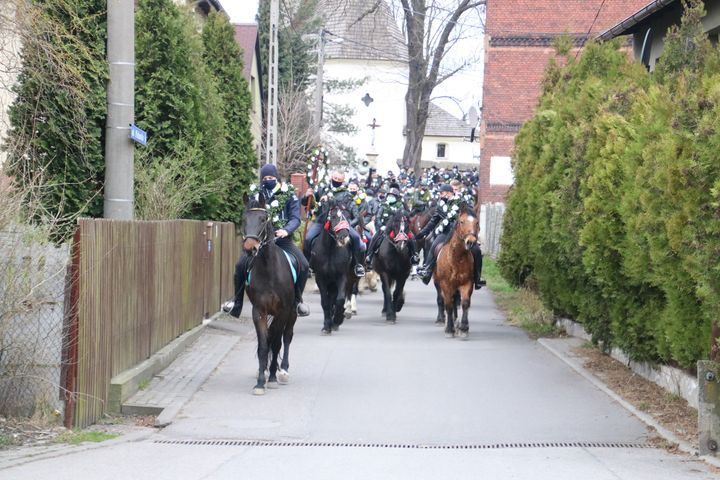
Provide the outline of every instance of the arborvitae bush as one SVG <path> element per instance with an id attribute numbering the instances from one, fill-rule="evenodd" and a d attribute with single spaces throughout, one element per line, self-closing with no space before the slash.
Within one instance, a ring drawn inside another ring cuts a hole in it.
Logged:
<path id="1" fill-rule="evenodd" d="M 532 280 L 546 304 L 558 313 L 569 315 L 585 323 L 595 339 L 605 346 L 619 345 L 635 359 L 673 361 L 687 368 L 708 354 L 710 343 L 710 325 L 720 309 L 720 215 L 720 132 L 720 56 L 698 24 L 703 14 L 702 2 L 691 0 L 681 26 L 670 30 L 656 73 L 650 74 L 630 59 L 619 43 L 588 44 L 579 60 L 568 59 L 565 67 L 550 65 L 535 118 L 525 124 L 517 138 L 514 162 L 516 182 L 509 195 L 500 265 L 506 278 L 518 286 Z"/>

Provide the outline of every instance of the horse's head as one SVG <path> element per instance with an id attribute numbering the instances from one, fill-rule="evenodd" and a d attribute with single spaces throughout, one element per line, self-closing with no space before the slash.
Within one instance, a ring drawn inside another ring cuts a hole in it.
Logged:
<path id="1" fill-rule="evenodd" d="M 273 239 L 273 228 L 269 218 L 269 214 L 265 207 L 265 201 L 263 195 L 259 194 L 259 201 L 253 200 L 246 202 L 246 209 L 244 217 L 243 251 L 252 256 L 256 256 L 265 245 Z"/>
<path id="2" fill-rule="evenodd" d="M 346 218 L 342 206 L 334 201 L 330 201 L 329 208 L 324 227 L 325 231 L 334 239 L 338 247 L 343 247 L 348 245 L 350 241 L 349 229 L 351 228 L 349 223 Z"/>
<path id="3" fill-rule="evenodd" d="M 391 240 L 393 245 L 396 249 L 401 251 L 405 249 L 409 240 L 413 237 L 410 226 L 410 221 L 404 211 L 400 210 L 394 214 L 388 223 L 386 230 L 388 232 L 388 236 Z"/>
<path id="4" fill-rule="evenodd" d="M 463 203 L 460 208 L 457 221 L 455 227 L 455 234 L 461 238 L 467 250 L 473 248 L 478 241 L 479 221 L 470 207 L 465 203 Z"/>

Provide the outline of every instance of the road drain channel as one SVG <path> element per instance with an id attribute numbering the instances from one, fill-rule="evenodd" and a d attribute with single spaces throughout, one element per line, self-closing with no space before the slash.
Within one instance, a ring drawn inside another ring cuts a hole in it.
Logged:
<path id="1" fill-rule="evenodd" d="M 597 442 L 541 442 L 519 443 L 473 444 L 441 444 L 435 445 L 396 443 L 365 443 L 343 442 L 293 442 L 246 440 L 155 440 L 154 444 L 175 445 L 206 446 L 231 446 L 254 447 L 313 447 L 336 448 L 368 448 L 401 449 L 448 450 L 481 450 L 504 449 L 561 448 L 623 448 L 628 449 L 653 448 L 651 444 L 639 443 Z"/>

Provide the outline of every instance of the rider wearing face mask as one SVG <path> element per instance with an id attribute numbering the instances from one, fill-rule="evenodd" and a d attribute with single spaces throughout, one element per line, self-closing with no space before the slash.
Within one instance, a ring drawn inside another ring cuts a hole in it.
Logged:
<path id="1" fill-rule="evenodd" d="M 359 213 L 358 207 L 355 203 L 355 199 L 344 185 L 345 176 L 344 172 L 337 170 L 331 174 L 331 184 L 327 189 L 321 192 L 315 192 L 312 188 L 308 188 L 301 204 L 307 207 L 310 197 L 314 196 L 316 202 L 319 206 L 316 218 L 324 218 L 327 213 L 330 198 L 343 207 L 348 220 L 351 224 L 355 223 Z M 351 240 L 355 276 L 362 277 L 366 274 L 363 265 L 366 246 L 362 241 L 360 236 L 353 227 L 348 230 Z M 314 221 L 309 227 L 305 238 L 304 253 L 308 261 L 311 255 L 312 241 L 321 233 L 323 226 L 320 222 Z"/>
<path id="2" fill-rule="evenodd" d="M 446 242 L 452 234 L 457 216 L 463 199 L 457 196 L 453 187 L 447 183 L 440 187 L 440 198 L 435 213 L 427 224 L 417 235 L 416 239 L 422 239 L 435 230 L 436 235 L 424 264 L 417 272 L 421 276 L 423 283 L 428 284 L 432 276 L 436 263 L 436 248 Z M 482 264 L 482 255 L 479 246 L 475 245 L 471 250 L 474 261 L 474 276 L 475 290 L 480 288 L 485 284 L 481 278 Z"/>
<path id="3" fill-rule="evenodd" d="M 302 296 L 309 273 L 309 265 L 305 257 L 293 241 L 293 233 L 301 225 L 299 202 L 297 197 L 289 186 L 277 181 L 278 171 L 274 165 L 266 164 L 260 169 L 261 185 L 256 194 L 256 198 L 262 194 L 266 205 L 270 205 L 279 198 L 285 199 L 283 208 L 278 212 L 277 219 L 271 219 L 275 232 L 275 244 L 297 259 L 298 264 L 297 279 L 295 285 L 295 292 L 298 316 L 309 316 L 309 309 L 303 302 Z M 249 256 L 244 254 L 237 263 L 235 275 L 235 300 L 229 313 L 233 316 L 239 317 L 243 304 Z"/>

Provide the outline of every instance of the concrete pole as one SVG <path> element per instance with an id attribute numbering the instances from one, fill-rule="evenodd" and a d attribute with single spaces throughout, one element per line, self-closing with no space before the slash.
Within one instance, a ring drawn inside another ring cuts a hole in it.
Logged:
<path id="1" fill-rule="evenodd" d="M 318 57 L 317 66 L 315 99 L 315 108 L 314 117 L 315 125 L 320 132 L 322 124 L 323 96 L 323 84 L 324 62 L 324 46 L 325 42 L 324 35 L 324 30 L 320 29 L 318 33 L 317 40 Z"/>
<path id="2" fill-rule="evenodd" d="M 105 159 L 106 163 L 104 197 L 104 218 L 131 220 L 134 217 L 134 144 L 129 138 L 130 124 L 134 123 L 134 80 L 135 68 L 134 1 L 126 0 L 107 0 L 107 55 L 109 66 L 109 80 L 107 90 L 107 102 L 108 110 L 106 126 Z"/>
<path id="3" fill-rule="evenodd" d="M 270 33 L 268 54 L 268 97 L 267 116 L 266 139 L 266 164 L 277 165 L 277 109 L 278 87 L 278 34 L 279 12 L 279 0 L 271 0 L 270 13 L 270 24 L 269 33 Z"/>

